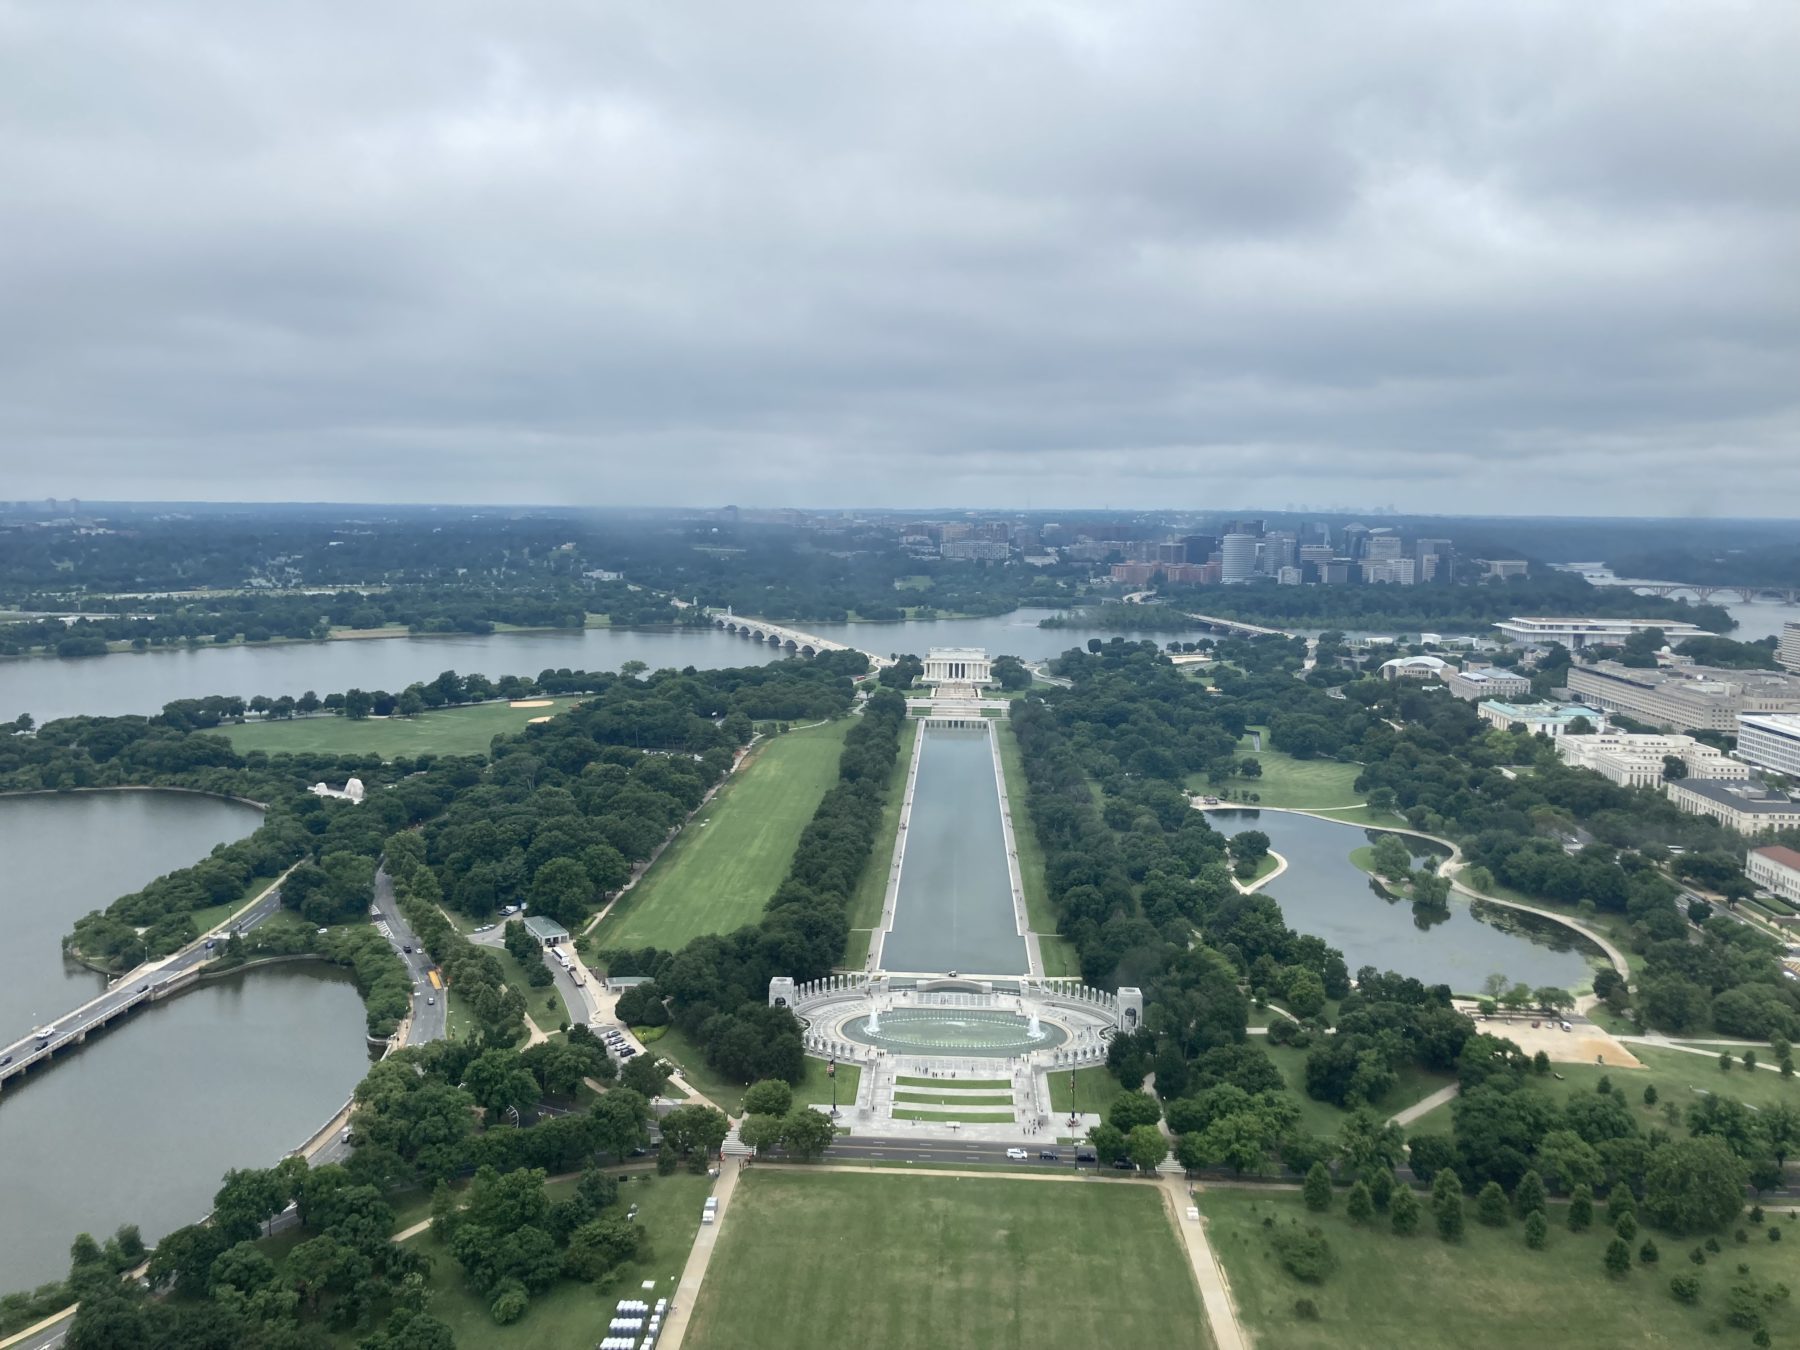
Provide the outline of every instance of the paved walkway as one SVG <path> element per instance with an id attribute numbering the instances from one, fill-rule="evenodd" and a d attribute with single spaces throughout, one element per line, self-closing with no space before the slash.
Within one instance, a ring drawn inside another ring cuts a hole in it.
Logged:
<path id="1" fill-rule="evenodd" d="M 1390 1118 L 1389 1123 L 1405 1126 L 1422 1117 L 1438 1107 L 1449 1102 L 1459 1095 L 1460 1088 L 1459 1084 L 1451 1084 L 1432 1093 L 1426 1097 L 1394 1114 Z"/>
<path id="2" fill-rule="evenodd" d="M 679 1350 L 688 1328 L 693 1309 L 722 1228 L 729 1220 L 732 1198 L 742 1167 L 728 1164 L 722 1167 L 712 1195 L 718 1200 L 718 1214 L 713 1224 L 701 1224 L 674 1293 L 658 1344 L 661 1350 Z"/>
<path id="3" fill-rule="evenodd" d="M 1221 1350 L 1247 1350 L 1251 1343 L 1241 1326 L 1225 1274 L 1210 1246 L 1203 1217 L 1199 1222 L 1188 1218 L 1187 1211 L 1192 1203 L 1188 1184 L 1181 1176 L 1164 1174 L 1162 1185 L 1164 1203 L 1186 1249 L 1201 1296 L 1204 1310 L 1216 1346 Z"/>

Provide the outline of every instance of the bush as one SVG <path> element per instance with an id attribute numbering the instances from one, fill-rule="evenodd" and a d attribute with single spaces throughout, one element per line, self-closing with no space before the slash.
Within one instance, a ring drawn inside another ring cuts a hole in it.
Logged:
<path id="1" fill-rule="evenodd" d="M 1547 1245 L 1548 1223 L 1542 1210 L 1533 1210 L 1528 1215 L 1525 1224 L 1525 1238 L 1527 1246 L 1534 1250 L 1541 1250 Z"/>
<path id="2" fill-rule="evenodd" d="M 1627 1212 L 1619 1215 L 1614 1227 L 1615 1234 L 1621 1239 L 1628 1242 L 1635 1238 L 1638 1227 L 1634 1214 Z"/>
<path id="3" fill-rule="evenodd" d="M 1688 1305 L 1698 1302 L 1701 1290 L 1701 1283 L 1698 1275 L 1684 1274 L 1673 1277 L 1670 1282 L 1670 1293 L 1679 1302 Z"/>
<path id="4" fill-rule="evenodd" d="M 1396 1184 L 1392 1172 L 1384 1168 L 1373 1173 L 1368 1182 L 1371 1196 L 1377 1209 L 1383 1211 L 1387 1210 L 1395 1189 Z"/>
<path id="5" fill-rule="evenodd" d="M 1507 1198 L 1498 1182 L 1490 1180 L 1484 1186 L 1477 1197 L 1477 1218 L 1484 1226 L 1505 1227 L 1509 1221 Z"/>
<path id="6" fill-rule="evenodd" d="M 1303 1192 L 1304 1201 L 1308 1209 L 1315 1212 L 1322 1212 L 1330 1208 L 1332 1197 L 1332 1192 L 1330 1176 L 1323 1162 L 1314 1162 L 1306 1176 Z"/>
<path id="7" fill-rule="evenodd" d="M 1647 1239 L 1638 1251 L 1638 1259 L 1641 1264 L 1652 1265 L 1658 1263 L 1660 1256 L 1659 1250 L 1652 1240 Z"/>
<path id="8" fill-rule="evenodd" d="M 1347 1214 L 1352 1221 L 1359 1224 L 1368 1222 L 1374 1216 L 1375 1208 L 1371 1192 L 1367 1184 L 1359 1179 L 1351 1188 L 1347 1202 Z"/>
<path id="9" fill-rule="evenodd" d="M 1574 1188 L 1567 1218 L 1568 1227 L 1571 1232 L 1584 1231 L 1591 1226 L 1593 1214 L 1591 1187 L 1584 1184 Z"/>
<path id="10" fill-rule="evenodd" d="M 1321 1231 L 1315 1227 L 1301 1228 L 1296 1224 L 1277 1232 L 1273 1239 L 1273 1246 L 1284 1268 L 1296 1278 L 1309 1283 L 1321 1283 L 1335 1267 L 1335 1257 Z"/>
<path id="11" fill-rule="evenodd" d="M 509 1325 L 519 1320 L 529 1308 L 529 1297 L 525 1288 L 519 1281 L 510 1279 L 503 1282 L 491 1304 L 490 1310 L 495 1322 L 501 1325 Z"/>
<path id="12" fill-rule="evenodd" d="M 1415 1232 L 1419 1224 L 1421 1207 L 1415 1194 L 1409 1186 L 1395 1186 L 1390 1203 L 1390 1221 L 1392 1230 L 1396 1235 L 1407 1236 Z"/>
<path id="13" fill-rule="evenodd" d="M 1631 1264 L 1631 1252 L 1624 1240 L 1616 1237 L 1608 1244 L 1604 1257 L 1604 1266 L 1609 1275 L 1616 1279 L 1621 1278 L 1629 1271 Z"/>
<path id="14" fill-rule="evenodd" d="M 1309 1298 L 1299 1298 L 1294 1305 L 1294 1312 L 1298 1319 L 1308 1321 L 1318 1321 L 1320 1315 L 1316 1304 Z"/>

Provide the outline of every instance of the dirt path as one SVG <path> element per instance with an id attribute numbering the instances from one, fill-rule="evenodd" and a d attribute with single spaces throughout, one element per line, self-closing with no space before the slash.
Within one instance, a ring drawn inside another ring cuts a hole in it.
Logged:
<path id="1" fill-rule="evenodd" d="M 1404 1126 L 1408 1125 L 1440 1106 L 1454 1099 L 1460 1092 L 1459 1084 L 1451 1084 L 1430 1094 L 1426 1097 L 1389 1117 L 1389 1123 Z"/>

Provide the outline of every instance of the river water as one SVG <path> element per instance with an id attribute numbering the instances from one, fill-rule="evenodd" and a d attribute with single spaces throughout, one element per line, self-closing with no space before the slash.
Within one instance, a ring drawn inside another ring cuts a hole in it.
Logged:
<path id="1" fill-rule="evenodd" d="M 227 1167 L 270 1166 L 312 1134 L 344 1101 L 368 1066 L 362 1004 L 347 976 L 326 966 L 301 964 L 263 969 L 194 989 L 131 1016 L 0 1093 L 0 1291 L 28 1287 L 66 1274 L 68 1245 L 83 1230 L 102 1238 L 123 1221 L 138 1223 L 148 1241 L 204 1215 Z M 0 895 L 0 1015 L 6 1041 L 99 993 L 104 982 L 90 971 L 65 967 L 58 940 L 77 916 L 254 829 L 258 816 L 251 808 L 196 795 L 130 792 L 0 798 L 0 855 L 7 867 Z"/>
<path id="2" fill-rule="evenodd" d="M 723 630 L 587 630 L 356 640 L 164 650 L 75 659 L 41 657 L 0 660 L 0 722 L 28 712 L 41 723 L 73 715 L 150 714 L 176 699 L 221 694 L 245 696 L 340 692 L 350 688 L 398 690 L 452 668 L 462 673 L 535 676 L 545 669 L 615 670 L 627 660 L 643 660 L 651 669 L 692 666 L 705 669 L 760 664 L 782 659 L 785 653 Z M 922 655 L 931 646 L 973 646 L 1034 661 L 1083 644 L 1090 636 L 1113 637 L 1097 630 L 1040 630 L 1037 623 L 1057 610 L 1023 609 L 1001 617 L 873 624 L 797 625 L 808 632 L 882 655 L 910 652 Z M 1123 634 L 1166 641 L 1170 634 Z"/>
<path id="3" fill-rule="evenodd" d="M 1016 927 L 990 735 L 988 728 L 929 725 L 921 728 L 920 759 L 910 818 L 907 825 L 893 929 L 882 947 L 881 966 L 888 971 L 1002 974 L 1022 973 L 1028 968 L 1025 944 Z"/>
<path id="4" fill-rule="evenodd" d="M 1229 810 L 1207 812 L 1212 827 L 1228 835 L 1247 829 L 1261 830 L 1289 867 L 1260 888 L 1281 906 L 1286 923 L 1297 932 L 1314 934 L 1341 950 L 1352 972 L 1365 964 L 1449 986 L 1458 993 L 1477 993 L 1488 974 L 1503 973 L 1510 982 L 1584 990 L 1592 982 L 1589 954 L 1598 959 L 1599 951 L 1564 926 L 1496 906 L 1471 906 L 1453 894 L 1447 919 L 1421 927 L 1408 901 L 1387 899 L 1372 890 L 1369 876 L 1350 862 L 1350 851 L 1378 839 L 1381 832 L 1304 815 L 1277 811 Z M 1426 841 L 1400 835 L 1418 859 Z"/>

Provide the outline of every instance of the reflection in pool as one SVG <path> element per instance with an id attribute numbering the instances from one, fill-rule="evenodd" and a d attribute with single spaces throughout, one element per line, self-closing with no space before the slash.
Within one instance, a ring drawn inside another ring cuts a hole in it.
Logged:
<path id="1" fill-rule="evenodd" d="M 1033 1023 L 1034 1019 L 1008 1012 L 973 1009 L 900 1008 L 853 1019 L 843 1024 L 839 1031 L 849 1039 L 899 1053 L 985 1057 L 1005 1057 L 1058 1047 L 1068 1038 L 1064 1029 L 1051 1022 Z"/>

